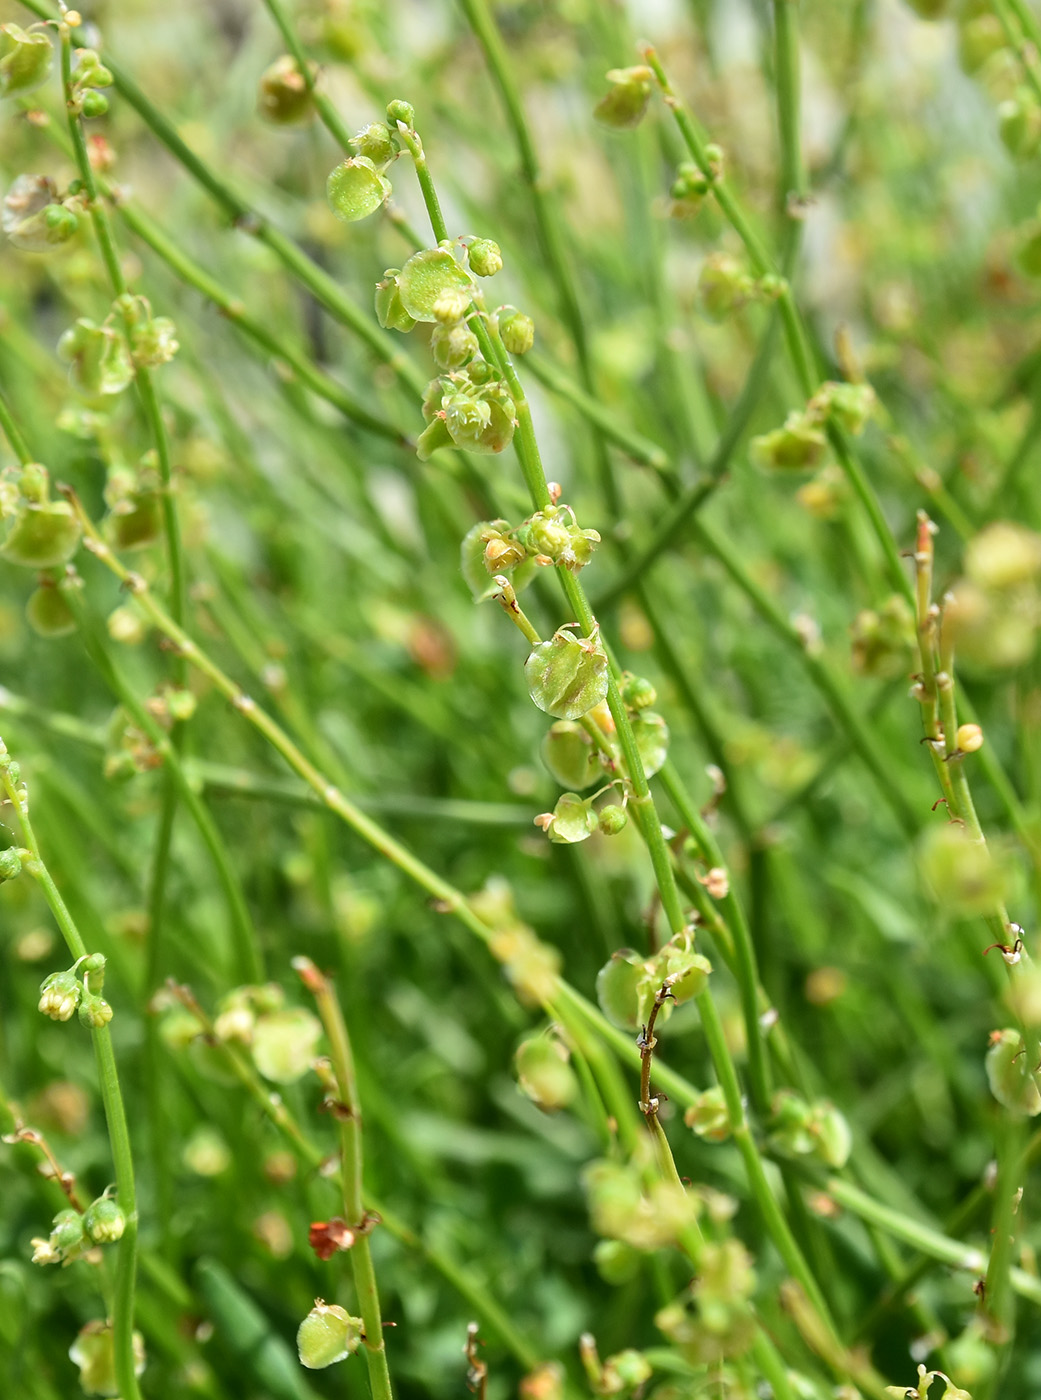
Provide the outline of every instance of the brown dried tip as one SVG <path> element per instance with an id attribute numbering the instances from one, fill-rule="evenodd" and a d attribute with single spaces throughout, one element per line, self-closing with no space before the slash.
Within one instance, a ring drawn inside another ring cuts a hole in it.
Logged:
<path id="1" fill-rule="evenodd" d="M 291 965 L 303 983 L 307 990 L 316 995 L 325 989 L 326 979 L 311 959 L 302 956 L 292 958 Z"/>

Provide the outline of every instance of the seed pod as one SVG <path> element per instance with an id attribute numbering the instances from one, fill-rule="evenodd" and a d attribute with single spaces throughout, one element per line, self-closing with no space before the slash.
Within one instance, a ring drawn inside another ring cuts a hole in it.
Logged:
<path id="1" fill-rule="evenodd" d="M 623 676 L 620 689 L 622 698 L 626 705 L 633 710 L 644 710 L 655 704 L 657 697 L 656 689 L 650 681 L 644 678 L 627 673 Z"/>
<path id="2" fill-rule="evenodd" d="M 631 726 L 646 778 L 650 778 L 660 771 L 667 759 L 670 737 L 668 726 L 662 716 L 650 710 L 642 710 L 632 717 Z"/>
<path id="3" fill-rule="evenodd" d="M 21 857 L 17 848 L 11 847 L 0 852 L 0 884 L 18 877 L 21 872 L 22 866 Z"/>
<path id="4" fill-rule="evenodd" d="M 769 469 L 802 470 L 816 467 L 825 451 L 826 439 L 823 431 L 810 420 L 804 412 L 792 411 L 781 428 L 753 438 L 750 444 L 750 457 L 756 465 Z"/>
<path id="5" fill-rule="evenodd" d="M 990 1045 L 985 1058 L 985 1068 L 990 1089 L 996 1099 L 1016 1116 L 1036 1116 L 1041 1110 L 1041 1097 L 1034 1079 L 1028 1053 L 1018 1031 L 1011 1029 L 992 1032 Z"/>
<path id="6" fill-rule="evenodd" d="M 378 171 L 371 160 L 362 156 L 348 158 L 330 173 L 326 187 L 328 201 L 337 217 L 346 222 L 354 222 L 365 218 L 375 212 L 391 194 L 391 183 Z"/>
<path id="7" fill-rule="evenodd" d="M 134 378 L 134 366 L 125 336 L 109 324 L 98 325 L 86 318 L 80 318 L 59 339 L 57 350 L 59 357 L 70 364 L 70 376 L 75 386 L 89 397 L 111 395 L 123 391 Z"/>
<path id="8" fill-rule="evenodd" d="M 445 370 L 456 370 L 465 366 L 478 350 L 478 342 L 476 336 L 464 322 L 450 325 L 440 324 L 435 327 L 431 339 L 431 350 L 438 365 Z"/>
<path id="9" fill-rule="evenodd" d="M 597 752 L 590 738 L 578 723 L 564 720 L 553 724 L 543 739 L 540 752 L 544 763 L 555 780 L 565 787 L 579 791 L 591 785 L 596 779 L 600 770 Z"/>
<path id="10" fill-rule="evenodd" d="M 440 298 L 446 293 L 457 290 L 467 295 L 468 300 L 472 296 L 473 282 L 469 274 L 446 249 L 439 248 L 422 250 L 408 259 L 397 278 L 403 307 L 414 320 L 433 323 L 438 319 L 435 309 Z"/>
<path id="11" fill-rule="evenodd" d="M 554 1113 L 572 1103 L 578 1095 L 578 1082 L 568 1062 L 569 1056 L 567 1048 L 555 1035 L 540 1034 L 523 1041 L 515 1053 L 515 1064 L 520 1088 L 543 1112 Z"/>
<path id="12" fill-rule="evenodd" d="M 571 630 L 559 629 L 551 639 L 536 646 L 525 663 L 525 674 L 532 700 L 543 711 L 557 718 L 575 720 L 580 718 L 606 698 L 608 686 L 608 668 L 607 657 L 596 631 L 589 637 L 578 637 Z"/>
<path id="13" fill-rule="evenodd" d="M 968 577 L 982 588 L 996 590 L 1010 588 L 1033 581 L 1041 572 L 1041 535 L 1017 523 L 1006 521 L 997 521 L 988 525 L 970 540 L 965 551 L 965 570 Z"/>
<path id="14" fill-rule="evenodd" d="M 124 1233 L 126 1222 L 125 1215 L 116 1201 L 105 1195 L 90 1203 L 83 1216 L 83 1227 L 86 1233 L 94 1244 L 112 1243 L 119 1240 Z"/>
<path id="15" fill-rule="evenodd" d="M 108 1397 L 119 1396 L 119 1386 L 116 1380 L 114 1342 L 111 1322 L 94 1320 L 81 1329 L 69 1352 L 70 1359 L 79 1367 L 81 1386 L 85 1394 Z M 135 1330 L 132 1339 L 135 1375 L 140 1375 L 145 1367 L 145 1351 L 142 1335 Z"/>
<path id="16" fill-rule="evenodd" d="M 314 1307 L 300 1325 L 297 1336 L 298 1352 L 301 1364 L 309 1369 L 322 1369 L 342 1360 L 358 1350 L 364 1336 L 362 1320 L 347 1313 L 342 1307 L 327 1304 L 321 1299 L 316 1299 Z"/>
<path id="17" fill-rule="evenodd" d="M 659 986 L 668 979 L 672 993 L 672 1000 L 678 1005 L 695 997 L 704 989 L 708 977 L 712 971 L 712 966 L 708 959 L 697 953 L 689 946 L 686 936 L 681 934 L 666 944 L 654 961 L 655 965 L 654 976 Z"/>
<path id="18" fill-rule="evenodd" d="M 444 423 L 452 442 L 462 449 L 481 454 L 502 452 L 512 439 L 516 425 L 513 403 L 508 394 L 493 382 L 471 394 L 459 393 L 448 396 L 444 399 Z"/>
<path id="19" fill-rule="evenodd" d="M 75 619 L 62 592 L 49 580 L 35 590 L 26 604 L 26 617 L 33 630 L 40 636 L 50 638 L 66 635 L 75 630 L 76 624 Z"/>
<path id="20" fill-rule="evenodd" d="M 258 112 L 265 120 L 276 125 L 294 125 L 310 121 L 314 115 L 313 103 L 306 79 L 294 58 L 285 53 L 274 61 L 261 76 L 258 87 Z M 315 70 L 312 64 L 312 76 Z"/>
<path id="21" fill-rule="evenodd" d="M 814 1155 L 826 1165 L 834 1169 L 841 1169 L 848 1161 L 852 1147 L 852 1137 L 849 1125 L 844 1115 L 832 1103 L 821 1101 L 813 1104 L 809 1130 L 815 1139 Z"/>
<path id="22" fill-rule="evenodd" d="M 156 368 L 172 360 L 180 347 L 176 337 L 176 328 L 172 320 L 166 317 L 149 317 L 135 327 L 131 337 L 131 345 L 134 363 L 150 368 Z"/>
<path id="23" fill-rule="evenodd" d="M 75 551 L 79 543 L 81 532 L 79 522 L 68 503 L 62 501 L 43 504 L 25 504 L 18 512 L 0 549 L 0 556 L 8 562 L 35 569 L 44 569 L 65 563 Z"/>
<path id="24" fill-rule="evenodd" d="M 396 99 L 389 102 L 386 110 L 388 120 L 394 127 L 399 122 L 403 123 L 411 132 L 414 128 L 415 118 L 413 105 L 401 99 Z"/>
<path id="25" fill-rule="evenodd" d="M 277 1083 L 286 1084 L 296 1082 L 311 1068 L 322 1033 L 321 1022 L 306 1008 L 288 1008 L 259 1016 L 252 1030 L 251 1054 L 257 1069 L 264 1077 Z"/>
<path id="26" fill-rule="evenodd" d="M 684 1123 L 700 1137 L 711 1142 L 721 1142 L 730 1138 L 731 1126 L 724 1093 L 721 1087 L 717 1085 L 702 1092 L 684 1114 Z"/>
<path id="27" fill-rule="evenodd" d="M 50 1245 L 64 1256 L 79 1252 L 84 1240 L 84 1227 L 83 1218 L 75 1209 L 69 1208 L 59 1212 L 54 1218 L 50 1236 Z"/>
<path id="28" fill-rule="evenodd" d="M 32 91 L 46 81 L 51 70 L 53 52 L 50 38 L 43 27 L 24 30 L 16 23 L 0 24 L 0 96 L 12 96 Z"/>
<path id="29" fill-rule="evenodd" d="M 708 255 L 699 276 L 698 291 L 700 302 L 705 313 L 712 320 L 721 321 L 745 305 L 751 298 L 755 290 L 755 282 L 739 258 L 727 253 L 719 252 Z"/>
<path id="30" fill-rule="evenodd" d="M 639 124 L 646 112 L 652 90 L 653 72 L 648 67 L 641 65 L 628 68 L 609 70 L 605 76 L 612 86 L 596 106 L 593 113 L 595 119 L 608 126 L 618 129 L 632 129 Z"/>
<path id="31" fill-rule="evenodd" d="M 599 972 L 596 981 L 597 1000 L 604 1014 L 613 1025 L 621 1029 L 634 1030 L 640 1026 L 642 1005 L 646 997 L 648 975 L 645 963 L 636 953 L 624 949 L 614 953 L 608 963 Z"/>
<path id="32" fill-rule="evenodd" d="M 1041 106 L 1032 92 L 1025 88 L 1019 88 L 1013 98 L 1001 103 L 998 108 L 999 134 L 1006 148 L 1016 159 L 1025 160 L 1033 156 L 1041 143 Z"/>

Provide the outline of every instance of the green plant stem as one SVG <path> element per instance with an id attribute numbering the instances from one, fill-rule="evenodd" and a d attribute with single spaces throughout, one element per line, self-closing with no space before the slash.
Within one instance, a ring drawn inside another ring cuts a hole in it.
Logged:
<path id="1" fill-rule="evenodd" d="M 147 737 L 166 767 L 176 788 L 177 795 L 195 824 L 210 856 L 228 905 L 239 976 L 246 982 L 263 981 L 263 962 L 252 921 L 236 872 L 212 816 L 191 783 L 181 758 L 169 737 L 150 714 L 113 662 L 96 624 L 78 594 L 79 580 L 70 580 L 63 588 L 64 595 L 81 631 L 87 649 L 106 683 L 135 724 Z M 155 987 L 146 987 L 149 996 Z"/>
<path id="2" fill-rule="evenodd" d="M 125 1227 L 117 1247 L 116 1279 L 112 1303 L 113 1343 L 116 1377 L 125 1400 L 139 1400 L 133 1348 L 134 1312 L 137 1258 L 138 1215 L 132 1153 L 109 1025 L 104 1025 L 91 1031 L 115 1174 L 119 1204 L 125 1216 Z M 23 789 L 20 793 L 12 779 L 6 747 L 0 739 L 0 777 L 7 800 L 15 810 L 30 859 L 26 867 L 39 884 L 72 957 L 78 959 L 87 955 L 87 947 L 42 857 L 29 816 L 28 796 Z"/>
<path id="3" fill-rule="evenodd" d="M 364 1229 L 362 1115 L 349 1036 L 339 1003 L 327 979 L 309 962 L 306 972 L 300 971 L 305 984 L 312 991 L 329 1042 L 339 1101 L 335 1110 L 340 1132 L 343 1204 L 348 1226 L 359 1232 L 350 1251 L 355 1288 L 364 1325 L 364 1343 L 373 1400 L 393 1400 L 379 1299 L 368 1234 Z"/>
<path id="4" fill-rule="evenodd" d="M 15 421 L 2 394 L 0 394 L 0 426 L 19 462 L 23 466 L 31 464 L 33 460 L 30 450 Z"/>
<path id="5" fill-rule="evenodd" d="M 725 180 L 715 179 L 704 141 L 686 107 L 676 94 L 653 47 L 645 46 L 641 52 L 653 71 L 690 154 L 711 185 L 713 195 L 724 217 L 731 225 L 744 245 L 756 276 L 781 275 Z M 912 590 L 895 541 L 874 492 L 842 431 L 830 424 L 827 433 L 837 459 L 869 519 L 882 551 L 891 585 L 909 601 L 913 601 Z M 808 399 L 816 391 L 819 375 L 805 329 L 787 278 L 783 278 L 783 285 L 778 304 L 790 357 L 804 396 Z M 789 71 L 787 83 L 780 95 L 789 107 L 795 92 Z M 790 151 L 785 157 L 786 164 L 796 165 Z M 785 120 L 793 132 L 797 128 L 790 116 Z"/>
<path id="6" fill-rule="evenodd" d="M 800 141 L 800 109 L 801 105 L 798 36 L 798 0 L 773 0 L 775 82 L 781 153 L 779 201 L 782 214 L 796 218 L 795 205 L 805 197 L 805 180 Z"/>

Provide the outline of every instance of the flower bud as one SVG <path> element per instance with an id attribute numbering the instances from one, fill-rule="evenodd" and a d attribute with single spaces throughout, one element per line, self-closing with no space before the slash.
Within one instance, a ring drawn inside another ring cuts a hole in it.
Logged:
<path id="1" fill-rule="evenodd" d="M 390 129 L 385 123 L 375 122 L 361 129 L 351 141 L 352 146 L 358 155 L 366 157 L 378 166 L 384 166 L 394 158 L 397 148 Z"/>
<path id="2" fill-rule="evenodd" d="M 644 1355 L 634 1349 L 627 1349 L 608 1358 L 603 1364 L 600 1383 L 600 1393 L 610 1396 L 642 1386 L 650 1377 L 654 1368 Z"/>
<path id="3" fill-rule="evenodd" d="M 808 403 L 807 412 L 812 422 L 819 416 L 834 422 L 853 435 L 860 435 L 877 407 L 877 397 L 870 384 L 827 381 Z"/>
<path id="4" fill-rule="evenodd" d="M 50 579 L 46 579 L 31 595 L 26 606 L 26 618 L 34 632 L 41 637 L 50 638 L 67 635 L 75 630 L 76 622 L 64 596 Z"/>
<path id="5" fill-rule="evenodd" d="M 608 661 L 596 628 L 590 637 L 580 637 L 562 627 L 551 639 L 536 646 L 525 663 L 525 675 L 532 700 L 540 709 L 556 718 L 578 720 L 606 698 L 608 685 Z"/>
<path id="6" fill-rule="evenodd" d="M 615 835 L 621 832 L 627 824 L 628 818 L 625 807 L 620 804 L 609 804 L 600 809 L 598 816 L 598 826 L 601 833 L 607 836 Z"/>
<path id="7" fill-rule="evenodd" d="M 643 710 L 653 705 L 657 698 L 657 691 L 651 682 L 644 678 L 627 673 L 623 676 L 620 689 L 623 701 L 630 708 L 634 710 Z"/>
<path id="8" fill-rule="evenodd" d="M 812 1106 L 810 1131 L 815 1140 L 814 1155 L 827 1166 L 837 1170 L 842 1168 L 848 1161 L 852 1147 L 852 1136 L 846 1117 L 830 1102 L 820 1101 Z"/>
<path id="9" fill-rule="evenodd" d="M 604 1239 L 599 1241 L 593 1250 L 593 1260 L 602 1279 L 611 1285 L 620 1285 L 629 1282 L 640 1269 L 640 1253 L 629 1245 L 619 1240 Z"/>
<path id="10" fill-rule="evenodd" d="M 321 1299 L 316 1299 L 314 1307 L 300 1325 L 297 1335 L 297 1347 L 301 1364 L 308 1369 L 322 1369 L 342 1360 L 358 1350 L 364 1335 L 362 1320 L 347 1313 L 342 1307 L 327 1304 Z"/>
<path id="11" fill-rule="evenodd" d="M 101 1029 L 111 1021 L 113 1016 L 113 1010 L 109 1003 L 100 996 L 84 991 L 81 996 L 79 1007 L 79 1018 L 82 1024 L 90 1029 Z"/>
<path id="12" fill-rule="evenodd" d="M 114 80 L 111 71 L 101 63 L 98 53 L 92 48 L 83 48 L 76 51 L 75 85 L 80 88 L 97 88 L 111 86 Z"/>
<path id="13" fill-rule="evenodd" d="M 490 575 L 496 575 L 515 567 L 527 558 L 527 551 L 516 542 L 500 536 L 494 536 L 486 542 L 483 554 L 484 567 Z"/>
<path id="14" fill-rule="evenodd" d="M 572 1103 L 578 1095 L 578 1083 L 570 1066 L 568 1048 L 553 1034 L 541 1034 L 525 1040 L 514 1054 L 519 1087 L 544 1113 L 554 1113 Z"/>
<path id="15" fill-rule="evenodd" d="M 958 50 L 960 63 L 964 71 L 970 75 L 978 72 L 991 57 L 1005 47 L 1006 37 L 999 18 L 993 13 L 982 13 L 963 18 L 959 26 Z"/>
<path id="16" fill-rule="evenodd" d="M 964 753 L 974 753 L 983 747 L 984 741 L 983 731 L 979 725 L 974 723 L 967 723 L 959 726 L 956 738 L 956 747 Z"/>
<path id="17" fill-rule="evenodd" d="M 264 71 L 259 81 L 257 104 L 259 114 L 268 122 L 278 125 L 294 125 L 309 121 L 314 117 L 313 101 L 307 82 L 296 61 L 291 55 L 283 54 Z"/>
<path id="18" fill-rule="evenodd" d="M 134 329 L 130 338 L 134 363 L 150 368 L 156 368 L 172 360 L 180 347 L 176 337 L 176 327 L 168 317 L 149 317 Z"/>
<path id="19" fill-rule="evenodd" d="M 794 411 L 788 415 L 783 427 L 752 439 L 750 446 L 750 458 L 759 466 L 769 469 L 802 470 L 816 467 L 825 451 L 826 441 L 824 433 L 802 412 Z"/>
<path id="20" fill-rule="evenodd" d="M 646 112 L 652 90 L 653 72 L 648 67 L 641 65 L 623 69 L 615 69 L 607 71 L 606 78 L 613 85 L 594 108 L 594 117 L 603 124 L 619 129 L 631 129 L 637 126 Z"/>
<path id="21" fill-rule="evenodd" d="M 414 129 L 414 109 L 411 104 L 400 99 L 396 99 L 387 104 L 387 118 L 393 127 L 399 122 L 403 122 L 410 132 Z"/>
<path id="22" fill-rule="evenodd" d="M 414 320 L 432 323 L 440 319 L 437 308 L 440 304 L 446 311 L 453 307 L 458 309 L 455 315 L 446 319 L 457 319 L 465 312 L 473 293 L 473 282 L 469 274 L 445 248 L 422 250 L 412 255 L 398 274 L 398 286 L 404 308 Z M 452 303 L 447 300 L 449 293 L 456 298 Z M 460 298 L 460 293 L 466 297 L 465 305 Z"/>
<path id="23" fill-rule="evenodd" d="M 83 1227 L 93 1244 L 103 1244 L 118 1241 L 124 1233 L 126 1222 L 125 1215 L 116 1201 L 104 1195 L 91 1203 L 83 1215 Z"/>
<path id="24" fill-rule="evenodd" d="M 251 1053 L 257 1069 L 264 1077 L 277 1083 L 286 1084 L 296 1082 L 309 1070 L 322 1034 L 321 1022 L 306 1008 L 287 1008 L 260 1016 L 253 1027 Z"/>
<path id="25" fill-rule="evenodd" d="M 643 710 L 632 716 L 631 727 L 646 778 L 650 778 L 660 771 L 667 759 L 670 740 L 670 734 L 667 723 L 662 716 L 649 710 Z"/>
<path id="26" fill-rule="evenodd" d="M 54 1218 L 50 1236 L 50 1245 L 64 1257 L 80 1252 L 84 1239 L 84 1225 L 83 1218 L 75 1209 L 69 1208 L 59 1212 Z"/>
<path id="27" fill-rule="evenodd" d="M 49 76 L 52 63 L 52 48 L 50 38 L 42 26 L 23 30 L 17 23 L 0 24 L 0 97 L 26 93 L 40 86 Z"/>
<path id="28" fill-rule="evenodd" d="M 408 333 L 417 323 L 404 309 L 397 281 L 400 269 L 387 269 L 383 279 L 376 285 L 375 300 L 375 312 L 380 325 L 384 328 L 389 328 Z"/>
<path id="29" fill-rule="evenodd" d="M 56 1021 L 68 1021 L 78 1008 L 83 991 L 82 984 L 73 969 L 69 969 L 49 975 L 41 985 L 38 1008 L 41 1013 Z"/>
<path id="30" fill-rule="evenodd" d="M 569 792 L 562 794 L 552 812 L 542 814 L 535 818 L 535 824 L 543 828 L 552 842 L 562 844 L 575 844 L 588 838 L 597 827 L 597 816 L 592 807 L 591 801 L 585 801 L 577 794 Z"/>
<path id="31" fill-rule="evenodd" d="M 771 1113 L 769 1123 L 771 1145 L 784 1154 L 794 1156 L 807 1156 L 814 1153 L 815 1141 L 812 1131 L 812 1111 L 810 1105 L 791 1090 L 783 1089 L 775 1094 L 771 1103 Z"/>
<path id="32" fill-rule="evenodd" d="M 729 253 L 719 252 L 707 256 L 701 271 L 698 286 L 699 298 L 706 315 L 713 320 L 723 320 L 748 302 L 755 290 L 755 282 L 739 259 Z"/>
<path id="33" fill-rule="evenodd" d="M 326 189 L 328 201 L 336 216 L 346 222 L 354 222 L 366 218 L 377 210 L 391 194 L 391 183 L 378 171 L 372 161 L 365 156 L 350 157 L 334 169 L 328 177 Z"/>
<path id="34" fill-rule="evenodd" d="M 535 331 L 534 321 L 528 315 L 510 307 L 500 311 L 497 317 L 498 331 L 504 347 L 509 355 L 521 356 L 530 351 L 534 343 Z"/>
<path id="35" fill-rule="evenodd" d="M 468 260 L 470 268 L 477 276 L 484 278 L 497 274 L 503 268 L 503 261 L 499 245 L 491 239 L 476 239 L 468 246 Z"/>
<path id="36" fill-rule="evenodd" d="M 723 1142 L 730 1136 L 731 1126 L 725 1098 L 722 1088 L 717 1085 L 702 1092 L 684 1114 L 684 1123 L 700 1137 L 711 1142 Z"/>
<path id="37" fill-rule="evenodd" d="M 95 119 L 107 114 L 110 106 L 108 98 L 102 93 L 93 89 L 84 92 L 80 104 L 80 115 L 85 119 Z"/>
<path id="38" fill-rule="evenodd" d="M 57 350 L 59 357 L 70 364 L 70 376 L 75 386 L 89 397 L 119 393 L 127 387 L 133 378 L 134 368 L 127 342 L 123 334 L 108 324 L 98 325 L 86 318 L 80 318 L 59 339 Z"/>
<path id="39" fill-rule="evenodd" d="M 449 325 L 443 324 L 435 327 L 431 337 L 431 349 L 438 366 L 446 370 L 456 370 L 465 366 L 478 350 L 478 342 L 476 336 L 464 322 L 459 322 Z"/>
<path id="40" fill-rule="evenodd" d="M 17 848 L 11 847 L 0 852 L 0 883 L 16 878 L 21 873 L 22 865 L 21 857 Z"/>
<path id="41" fill-rule="evenodd" d="M 877 612 L 873 610 L 863 610 L 856 618 L 851 629 L 853 667 L 860 674 L 886 679 L 894 679 L 908 673 L 915 644 L 914 619 L 909 605 L 901 595 L 892 595 Z"/>
<path id="42" fill-rule="evenodd" d="M 437 298 L 433 307 L 435 319 L 445 328 L 451 327 L 465 316 L 471 300 L 470 291 L 459 286 L 449 286 Z"/>
<path id="43" fill-rule="evenodd" d="M 464 392 L 446 395 L 443 401 L 444 420 L 450 439 L 456 446 L 475 453 L 497 453 L 502 451 L 512 439 L 516 425 L 513 402 L 506 391 L 495 381 L 470 393 Z"/>

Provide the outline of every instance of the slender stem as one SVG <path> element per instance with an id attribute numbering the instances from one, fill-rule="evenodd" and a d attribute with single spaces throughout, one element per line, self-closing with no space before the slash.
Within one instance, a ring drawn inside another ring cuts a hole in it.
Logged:
<path id="1" fill-rule="evenodd" d="M 294 967 L 313 995 L 328 1038 L 339 1100 L 335 1108 L 340 1130 L 343 1203 L 348 1225 L 358 1233 L 350 1252 L 354 1281 L 365 1332 L 365 1351 L 372 1394 L 376 1400 L 393 1400 L 378 1292 L 374 1273 L 363 1201 L 362 1111 L 357 1087 L 352 1049 L 345 1021 L 338 1001 L 329 982 L 307 958 L 294 959 Z"/>
<path id="2" fill-rule="evenodd" d="M 23 466 L 29 465 L 33 460 L 31 452 L 12 415 L 2 394 L 0 394 L 0 426 L 19 462 Z"/>
<path id="3" fill-rule="evenodd" d="M 113 1342 L 116 1377 L 125 1400 L 139 1400 L 133 1345 L 138 1219 L 134 1170 L 128 1129 L 109 1027 L 105 1025 L 91 1031 L 115 1174 L 119 1204 L 125 1216 L 125 1227 L 117 1247 L 116 1279 L 112 1307 Z M 0 778 L 6 798 L 17 814 L 26 848 L 32 856 L 26 867 L 40 885 L 72 957 L 78 959 L 87 955 L 87 947 L 42 857 L 29 815 L 28 794 L 15 785 L 6 746 L 0 739 Z"/>
<path id="4" fill-rule="evenodd" d="M 798 0 L 774 0 L 775 80 L 781 151 L 780 204 L 782 213 L 797 217 L 797 204 L 805 197 L 805 180 L 800 141 L 800 108 L 801 104 L 798 38 Z"/>

